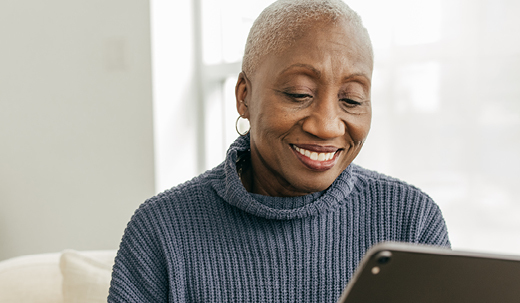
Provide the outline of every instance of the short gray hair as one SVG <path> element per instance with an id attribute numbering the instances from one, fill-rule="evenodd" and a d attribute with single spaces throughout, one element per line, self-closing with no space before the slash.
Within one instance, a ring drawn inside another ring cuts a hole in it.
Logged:
<path id="1" fill-rule="evenodd" d="M 345 20 L 358 34 L 373 58 L 373 51 L 371 42 L 367 31 L 364 27 L 360 16 L 346 4 L 340 0 L 278 0 L 263 10 L 252 26 L 247 39 L 242 65 L 242 70 L 248 75 L 253 75 L 257 68 L 262 58 L 269 53 L 278 54 L 290 46 L 296 40 L 303 35 L 306 30 L 315 21 L 335 22 L 339 19 Z"/>

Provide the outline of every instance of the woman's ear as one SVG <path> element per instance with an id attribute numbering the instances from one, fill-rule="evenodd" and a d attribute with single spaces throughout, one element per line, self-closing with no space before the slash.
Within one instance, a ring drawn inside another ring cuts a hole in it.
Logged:
<path id="1" fill-rule="evenodd" d="M 242 118 L 249 119 L 248 101 L 250 100 L 249 95 L 251 87 L 249 81 L 244 72 L 241 72 L 238 77 L 237 83 L 235 88 L 236 104 L 237 111 Z"/>

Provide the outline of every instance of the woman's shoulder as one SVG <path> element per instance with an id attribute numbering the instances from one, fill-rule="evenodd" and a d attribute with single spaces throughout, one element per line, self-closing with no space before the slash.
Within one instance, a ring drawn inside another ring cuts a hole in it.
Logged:
<path id="1" fill-rule="evenodd" d="M 198 202 L 212 200 L 217 197 L 214 188 L 216 183 L 223 182 L 224 177 L 223 172 L 222 165 L 220 165 L 180 184 L 176 185 L 169 189 L 163 191 L 143 202 L 136 211 L 134 215 L 141 213 L 154 213 L 156 214 L 165 213 L 169 214 L 174 213 L 182 213 L 190 210 L 186 208 L 193 208 Z"/>
<path id="2" fill-rule="evenodd" d="M 355 187 L 359 190 L 364 191 L 368 190 L 372 191 L 376 190 L 377 191 L 391 192 L 394 194 L 412 195 L 420 197 L 422 199 L 433 202 L 430 196 L 419 188 L 400 179 L 372 170 L 367 169 L 355 164 L 352 164 L 353 168 L 352 173 L 355 180 Z"/>
<path id="3" fill-rule="evenodd" d="M 400 226 L 405 225 L 406 234 L 412 238 L 405 238 L 405 241 L 445 246 L 449 246 L 449 241 L 446 226 L 441 211 L 439 207 L 430 196 L 417 187 L 409 184 L 399 179 L 354 165 L 353 170 L 353 176 L 355 180 L 356 195 L 361 207 L 367 208 L 371 207 L 377 209 L 380 213 L 379 217 L 384 218 L 390 222 L 394 222 L 396 226 Z"/>
<path id="4" fill-rule="evenodd" d="M 373 170 L 367 169 L 356 164 L 352 164 L 353 168 L 352 171 L 354 176 L 362 182 L 369 183 L 376 183 L 392 185 L 410 187 L 408 188 L 419 190 L 418 188 L 398 178 L 390 176 L 386 174 Z"/>

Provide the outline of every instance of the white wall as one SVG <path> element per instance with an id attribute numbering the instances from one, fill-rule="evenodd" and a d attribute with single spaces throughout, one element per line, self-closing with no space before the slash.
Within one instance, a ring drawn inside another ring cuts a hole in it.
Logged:
<path id="1" fill-rule="evenodd" d="M 68 1 L 64 0 L 3 0 L 0 4 L 0 260 L 17 255 L 59 251 L 66 248 L 83 249 L 116 249 L 125 226 L 136 207 L 154 193 L 151 67 L 149 15 L 149 1 L 97 0 Z"/>

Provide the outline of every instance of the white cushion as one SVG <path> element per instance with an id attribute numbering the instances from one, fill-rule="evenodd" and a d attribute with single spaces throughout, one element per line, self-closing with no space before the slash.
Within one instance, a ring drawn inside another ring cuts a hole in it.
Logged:
<path id="1" fill-rule="evenodd" d="M 17 257 L 0 262 L 0 302 L 5 303 L 63 303 L 61 288 L 62 278 L 59 267 L 60 253 L 32 255 Z"/>
<path id="2" fill-rule="evenodd" d="M 62 253 L 60 260 L 60 267 L 63 278 L 63 285 L 62 289 L 63 293 L 64 303 L 87 303 L 107 302 L 108 291 L 111 278 L 111 273 L 116 251 L 79 252 L 72 250 L 67 250 Z"/>

